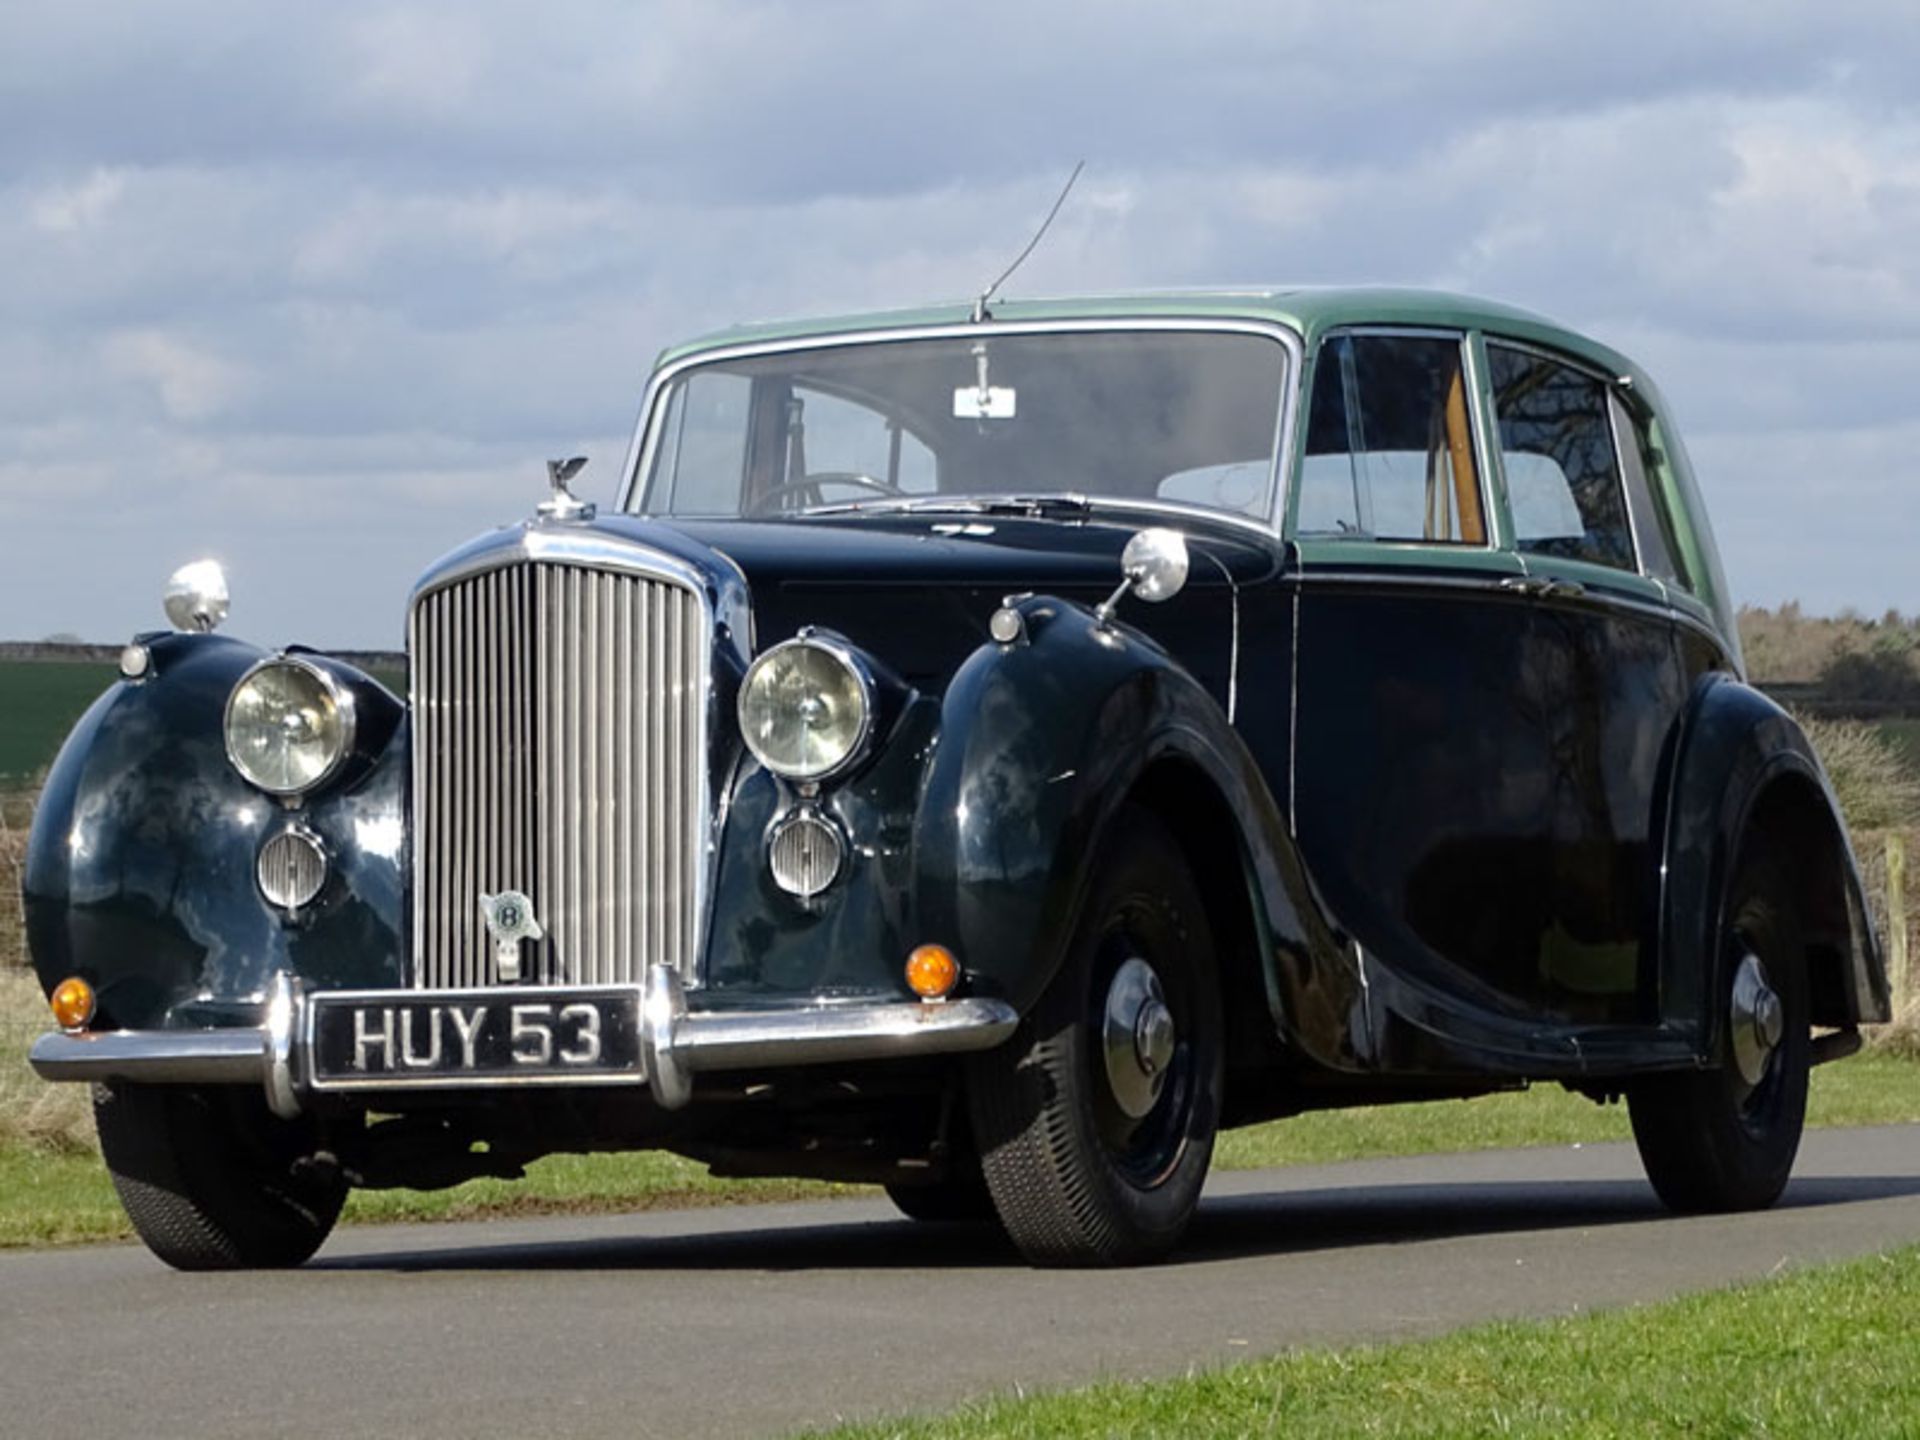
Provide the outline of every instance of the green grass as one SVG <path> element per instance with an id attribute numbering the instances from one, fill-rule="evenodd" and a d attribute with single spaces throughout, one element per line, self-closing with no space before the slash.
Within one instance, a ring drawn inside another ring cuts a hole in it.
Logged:
<path id="1" fill-rule="evenodd" d="M 70 728 L 93 700 L 118 677 L 112 665 L 75 662 L 0 660 L 0 780 L 18 780 L 32 775 L 50 763 Z"/>
<path id="2" fill-rule="evenodd" d="M 978 1403 L 946 1417 L 834 1429 L 837 1440 L 943 1440 L 1179 1436 L 1383 1437 L 1482 1436 L 1577 1440 L 1581 1437 L 1912 1436 L 1920 1433 L 1914 1378 L 1920 1375 L 1920 1248 L 1653 1305 L 1555 1321 L 1495 1323 L 1424 1342 L 1300 1351 L 1165 1382 L 1102 1385 L 1055 1395 Z"/>
<path id="3" fill-rule="evenodd" d="M 1480 1099 L 1313 1114 L 1230 1133 L 1222 1138 L 1217 1165 L 1231 1169 L 1500 1147 L 1583 1143 L 1627 1138 L 1626 1112 L 1543 1087 L 1529 1092 Z M 867 1188 L 802 1181 L 716 1179 L 693 1161 L 650 1153 L 551 1157 L 535 1163 L 521 1182 L 479 1180 L 447 1190 L 357 1192 L 348 1203 L 348 1222 L 413 1221 L 556 1213 L 610 1213 L 877 1192 Z M 0 1247 L 122 1238 L 130 1232 L 99 1160 L 93 1151 L 17 1144 L 0 1147 Z M 1810 1119 L 1816 1125 L 1855 1125 L 1920 1121 L 1920 1063 L 1871 1052 L 1814 1072 Z"/>
<path id="4" fill-rule="evenodd" d="M 1602 1106 L 1550 1085 L 1526 1091 L 1462 1100 L 1313 1113 L 1222 1135 L 1214 1163 L 1223 1168 L 1246 1168 L 1464 1150 L 1603 1142 L 1631 1138 L 1625 1105 Z M 1818 1126 L 1852 1126 L 1920 1121 L 1920 1063 L 1893 1055 L 1870 1051 L 1813 1071 L 1808 1122 Z"/>
<path id="5" fill-rule="evenodd" d="M 662 1152 L 614 1155 L 556 1155 L 534 1163 L 522 1181 L 481 1180 L 443 1191 L 362 1191 L 352 1194 L 344 1218 L 349 1223 L 449 1220 L 567 1213 L 619 1213 L 817 1198 L 855 1192 L 855 1188 L 795 1180 L 720 1180 L 695 1163 Z M 54 1150 L 16 1145 L 0 1148 L 0 1248 L 122 1239 L 132 1234 L 97 1153 Z"/>
<path id="6" fill-rule="evenodd" d="M 1903 717 L 1879 722 L 1877 729 L 1902 755 L 1911 769 L 1920 770 L 1920 717 Z"/>

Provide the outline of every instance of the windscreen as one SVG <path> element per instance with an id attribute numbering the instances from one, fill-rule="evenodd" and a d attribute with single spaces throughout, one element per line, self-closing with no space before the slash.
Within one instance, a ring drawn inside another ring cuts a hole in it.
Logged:
<path id="1" fill-rule="evenodd" d="M 1005 334 L 986 330 L 939 338 L 883 341 L 796 350 L 700 364 L 678 373 L 655 405 L 640 510 L 678 516 L 774 516 L 939 503 L 944 499 L 1066 495 L 1195 505 L 1257 517 L 1271 513 L 1275 448 L 1289 353 L 1276 338 L 1242 333 L 1137 330 Z"/>

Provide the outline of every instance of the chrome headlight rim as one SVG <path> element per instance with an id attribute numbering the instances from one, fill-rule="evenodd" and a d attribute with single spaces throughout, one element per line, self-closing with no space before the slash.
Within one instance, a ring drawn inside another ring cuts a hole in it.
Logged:
<path id="1" fill-rule="evenodd" d="M 815 785 L 842 777 L 860 765 L 870 751 L 877 708 L 877 687 L 872 666 L 856 648 L 834 636 L 803 630 L 798 635 L 767 648 L 754 658 L 742 678 L 734 708 L 743 744 L 766 770 L 786 781 L 803 785 Z M 776 657 L 799 648 L 810 648 L 822 652 L 844 667 L 856 681 L 861 699 L 860 719 L 853 739 L 844 756 L 833 765 L 817 771 L 779 764 L 755 747 L 744 710 L 757 674 Z"/>
<path id="2" fill-rule="evenodd" d="M 336 777 L 355 749 L 356 715 L 352 690 L 327 668 L 301 655 L 282 652 L 262 658 L 249 667 L 233 684 L 223 709 L 222 742 L 229 763 L 247 784 L 279 799 L 295 799 L 314 793 Z M 247 685 L 264 671 L 279 667 L 299 669 L 315 679 L 326 692 L 340 721 L 339 740 L 329 761 L 312 780 L 288 788 L 272 785 L 259 778 L 242 761 L 233 743 L 233 715 L 235 702 Z"/>

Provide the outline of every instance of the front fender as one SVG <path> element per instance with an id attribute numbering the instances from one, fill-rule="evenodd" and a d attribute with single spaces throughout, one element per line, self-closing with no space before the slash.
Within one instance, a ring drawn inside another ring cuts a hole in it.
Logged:
<path id="1" fill-rule="evenodd" d="M 1727 891 L 1742 842 L 1764 814 L 1794 855 L 1809 938 L 1834 971 L 1814 977 L 1815 1023 L 1842 1027 L 1890 1019 L 1889 987 L 1858 869 L 1840 811 L 1816 753 L 1793 717 L 1759 691 L 1717 671 L 1698 683 L 1682 725 L 1670 782 L 1661 902 L 1661 1014 L 1668 1024 L 1697 1027 L 1702 1055 L 1717 1053 L 1725 958 L 1719 944 Z"/>
<path id="2" fill-rule="evenodd" d="M 1310 954 L 1325 955 L 1336 948 L 1313 906 L 1272 798 L 1252 758 L 1206 689 L 1152 640 L 1127 627 L 1104 627 L 1085 608 L 1048 597 L 1023 601 L 1024 638 L 1012 644 L 985 644 L 961 665 L 943 698 L 938 740 L 924 779 L 913 829 L 914 912 L 926 937 L 956 949 L 976 991 L 1008 999 L 1024 1012 L 1041 994 L 1065 952 L 1103 830 L 1150 769 L 1176 761 L 1224 801 L 1236 832 L 1227 852 L 1238 855 L 1257 904 L 1260 962 L 1276 1020 Z"/>
<path id="3" fill-rule="evenodd" d="M 29 954 L 44 988 L 76 974 L 95 986 L 103 1028 L 145 1028 L 253 1023 L 274 972 L 287 970 L 311 985 L 342 988 L 398 984 L 405 942 L 405 821 L 407 730 L 401 703 L 369 677 L 336 661 L 324 661 L 355 690 L 359 739 L 345 771 L 298 811 L 329 852 L 331 873 L 318 901 L 291 921 L 261 896 L 254 875 L 260 844 L 289 822 L 281 804 L 248 785 L 226 760 L 223 709 L 234 683 L 265 652 L 227 637 L 182 634 L 147 638 L 151 665 L 146 677 L 113 685 L 77 724 L 48 774 L 29 839 L 23 885 Z"/>

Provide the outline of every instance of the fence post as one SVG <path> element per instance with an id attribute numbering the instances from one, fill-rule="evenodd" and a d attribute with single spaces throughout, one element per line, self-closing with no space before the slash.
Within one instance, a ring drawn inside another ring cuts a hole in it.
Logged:
<path id="1" fill-rule="evenodd" d="M 1910 969 L 1909 938 L 1905 899 L 1906 877 L 1906 850 L 1903 836 L 1897 832 L 1887 834 L 1885 847 L 1886 902 L 1889 965 L 1897 1018 L 1913 1000 L 1913 976 Z"/>

